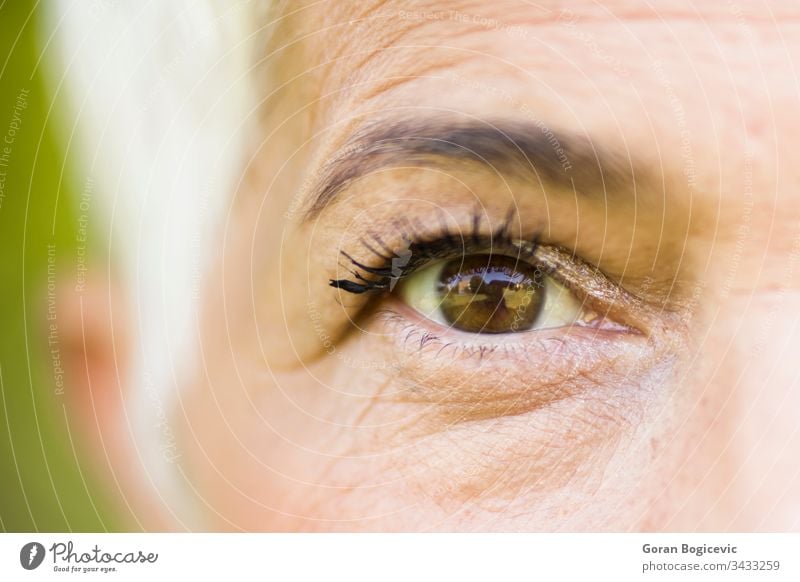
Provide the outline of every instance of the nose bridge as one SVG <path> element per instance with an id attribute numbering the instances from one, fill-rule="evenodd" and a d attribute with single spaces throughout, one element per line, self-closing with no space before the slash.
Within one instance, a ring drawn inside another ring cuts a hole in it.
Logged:
<path id="1" fill-rule="evenodd" d="M 726 430 L 719 437 L 719 444 L 726 442 L 735 467 L 729 491 L 742 501 L 753 499 L 748 505 L 742 507 L 742 514 L 750 522 L 762 519 L 784 521 L 777 529 L 799 527 L 800 517 L 795 508 L 782 509 L 784 503 L 795 497 L 800 484 L 800 474 L 796 451 L 800 445 L 800 423 L 797 418 L 800 407 L 800 364 L 800 292 L 783 290 L 772 295 L 769 308 L 762 318 L 754 312 L 753 323 L 758 322 L 758 332 L 751 335 L 747 333 L 740 334 L 736 339 L 740 371 L 735 382 L 729 387 L 732 406 L 726 408 L 731 416 L 726 423 Z M 724 382 L 715 388 L 722 396 L 727 386 Z M 795 495 L 788 496 L 792 488 Z"/>
<path id="2" fill-rule="evenodd" d="M 746 333 L 748 337 L 736 338 L 739 343 L 747 343 L 759 353 L 772 342 L 770 329 L 781 325 L 781 321 L 797 312 L 800 302 L 800 207 L 795 200 L 787 201 L 777 198 L 762 200 L 733 220 L 723 234 L 719 234 L 711 244 L 715 249 L 707 255 L 708 275 L 703 287 L 708 293 L 703 297 L 704 309 L 713 315 L 715 329 L 724 326 L 731 327 L 726 333 Z"/>
<path id="3" fill-rule="evenodd" d="M 777 285 L 773 283 L 766 287 L 732 295 L 718 305 L 717 313 L 703 332 L 705 340 L 693 365 L 697 373 L 686 376 L 694 379 L 679 388 L 686 422 L 682 440 L 685 447 L 675 483 L 677 497 L 684 500 L 683 507 L 672 517 L 671 528 L 735 530 L 790 530 L 800 528 L 800 507 L 797 500 L 800 489 L 800 465 L 797 460 L 797 451 L 800 447 L 800 291 L 796 285 Z"/>

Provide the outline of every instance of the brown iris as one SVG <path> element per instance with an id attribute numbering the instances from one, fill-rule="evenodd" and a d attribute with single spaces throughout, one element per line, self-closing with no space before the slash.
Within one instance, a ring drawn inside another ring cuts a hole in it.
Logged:
<path id="1" fill-rule="evenodd" d="M 483 254 L 469 256 L 451 261 L 444 265 L 439 279 L 440 305 L 441 311 L 448 323 L 457 329 L 475 333 L 506 333 L 530 329 L 535 322 L 543 305 L 544 293 L 544 275 L 534 266 L 520 259 L 508 256 Z"/>

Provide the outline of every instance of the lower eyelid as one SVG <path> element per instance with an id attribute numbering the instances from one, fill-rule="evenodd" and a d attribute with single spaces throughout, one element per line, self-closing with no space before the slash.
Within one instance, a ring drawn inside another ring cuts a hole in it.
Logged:
<path id="1" fill-rule="evenodd" d="M 376 332 L 384 338 L 385 357 L 391 358 L 394 378 L 403 388 L 395 395 L 398 400 L 437 404 L 442 410 L 464 420 L 526 413 L 589 390 L 611 389 L 635 367 L 641 369 L 642 363 L 655 357 L 658 350 L 644 337 L 634 333 L 574 327 L 567 329 L 534 331 L 492 337 L 487 341 L 475 341 L 476 334 L 446 330 L 440 334 L 419 314 L 408 314 L 412 310 L 397 300 L 376 314 Z"/>
<path id="2" fill-rule="evenodd" d="M 610 325 L 606 328 L 593 325 L 585 325 L 579 322 L 574 325 L 537 329 L 502 334 L 486 334 L 461 331 L 451 326 L 434 321 L 407 304 L 399 297 L 390 294 L 386 296 L 384 304 L 375 314 L 385 328 L 382 333 L 395 334 L 404 330 L 425 335 L 425 344 L 436 342 L 468 350 L 478 351 L 482 347 L 486 349 L 504 347 L 510 350 L 520 350 L 542 342 L 564 342 L 569 336 L 586 340 L 605 338 L 611 339 L 625 336 L 644 337 L 638 329 L 616 324 Z"/>

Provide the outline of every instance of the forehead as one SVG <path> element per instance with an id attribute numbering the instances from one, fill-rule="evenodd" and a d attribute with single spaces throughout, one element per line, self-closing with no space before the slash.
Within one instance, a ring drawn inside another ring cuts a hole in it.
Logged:
<path id="1" fill-rule="evenodd" d="M 328 107 L 350 116 L 392 106 L 452 107 L 478 116 L 488 111 L 518 114 L 521 108 L 531 107 L 551 124 L 577 126 L 591 133 L 625 124 L 627 131 L 646 131 L 650 126 L 675 133 L 678 112 L 682 124 L 695 129 L 695 140 L 720 140 L 733 115 L 755 131 L 769 123 L 763 103 L 766 95 L 773 119 L 796 107 L 796 89 L 786 76 L 800 58 L 799 3 L 792 1 L 761 2 L 664 0 L 548 1 L 530 2 L 515 0 L 429 2 L 408 0 L 371 3 L 340 3 L 305 22 L 314 60 L 324 72 L 314 79 L 321 95 L 320 108 Z M 797 125 L 793 114 L 787 122 Z"/>
<path id="2" fill-rule="evenodd" d="M 695 18 L 740 17 L 768 20 L 779 18 L 796 18 L 800 13 L 800 5 L 793 0 L 762 0 L 755 2 L 748 0 L 538 0 L 498 0 L 491 2 L 483 0 L 371 0 L 360 2 L 311 2 L 319 17 L 335 20 L 342 14 L 358 17 L 393 12 L 417 10 L 429 13 L 452 11 L 501 15 L 512 13 L 532 19 L 545 20 L 563 11 L 569 11 L 589 15 L 617 18 L 639 18 L 643 17 L 664 18 L 674 17 Z"/>
<path id="3" fill-rule="evenodd" d="M 347 36 L 337 25 L 345 21 L 351 30 L 356 29 L 363 35 L 359 40 L 396 40 L 425 28 L 430 35 L 437 31 L 464 29 L 466 24 L 478 25 L 476 29 L 499 30 L 503 25 L 544 26 L 562 21 L 570 16 L 583 19 L 584 24 L 619 21 L 630 23 L 650 21 L 663 22 L 692 21 L 711 26 L 727 22 L 752 25 L 784 23 L 800 18 L 800 4 L 794 0 L 762 0 L 758 2 L 735 0 L 543 0 L 495 0 L 490 2 L 483 0 L 375 0 L 366 2 L 316 2 L 311 9 L 313 17 L 308 21 L 313 28 L 321 23 L 323 28 L 330 26 L 332 34 L 341 41 L 347 41 Z M 386 33 L 387 24 L 396 32 L 403 31 L 400 35 Z M 309 14 L 301 11 L 294 14 Z M 368 23 L 368 28 L 359 27 Z"/>
<path id="4" fill-rule="evenodd" d="M 322 94 L 345 86 L 362 101 L 389 88 L 439 75 L 445 70 L 490 79 L 496 92 L 506 83 L 557 73 L 562 84 L 578 80 L 593 83 L 634 79 L 667 73 L 671 77 L 703 76 L 703 83 L 714 83 L 723 69 L 735 78 L 752 78 L 757 68 L 768 76 L 785 70 L 798 55 L 800 35 L 796 34 L 800 3 L 791 0 L 755 3 L 732 0 L 650 0 L 606 0 L 602 3 L 582 0 L 528 2 L 523 0 L 463 1 L 402 0 L 365 3 L 318 3 L 314 17 L 305 19 L 303 28 L 315 64 L 325 71 L 318 79 Z M 680 76 L 661 68 L 680 67 Z M 385 79 L 385 88 L 370 84 Z"/>
<path id="5" fill-rule="evenodd" d="M 332 158 L 361 125 L 392 116 L 433 116 L 444 112 L 484 119 L 500 116 L 568 130 L 647 159 L 702 193 L 713 207 L 717 196 L 727 197 L 726 185 L 743 181 L 742 168 L 765 196 L 774 193 L 775 165 L 800 147 L 800 118 L 797 114 L 796 62 L 800 62 L 800 2 L 774 2 L 654 0 L 490 1 L 403 1 L 319 3 L 296 20 L 306 57 L 291 74 L 309 80 L 316 161 Z M 800 179 L 800 168 L 781 164 L 783 178 Z M 782 189 L 776 194 L 790 203 L 795 197 L 792 188 Z M 774 164 L 752 164 L 751 159 L 767 156 Z"/>

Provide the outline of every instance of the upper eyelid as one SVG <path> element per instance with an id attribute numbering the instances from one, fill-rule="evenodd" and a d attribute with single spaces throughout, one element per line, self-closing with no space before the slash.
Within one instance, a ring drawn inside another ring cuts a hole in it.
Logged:
<path id="1" fill-rule="evenodd" d="M 647 334 L 658 319 L 651 308 L 640 298 L 627 291 L 620 285 L 614 282 L 598 268 L 585 262 L 575 255 L 555 246 L 539 245 L 531 252 L 536 265 L 542 267 L 552 276 L 557 273 L 559 282 L 571 291 L 581 295 L 590 306 L 602 313 L 613 312 L 621 322 Z M 580 287 L 576 289 L 576 281 L 580 281 Z"/>
<path id="2" fill-rule="evenodd" d="M 475 227 L 472 232 L 425 235 L 415 231 L 412 235 L 405 231 L 402 237 L 412 251 L 410 260 L 404 266 L 393 270 L 392 260 L 399 258 L 399 248 L 392 249 L 381 242 L 381 247 L 388 253 L 377 252 L 373 245 L 364 244 L 365 248 L 381 261 L 374 267 L 356 259 L 349 253 L 342 251 L 342 255 L 354 268 L 348 268 L 355 280 L 331 279 L 329 285 L 353 293 L 383 292 L 391 289 L 395 283 L 435 260 L 444 260 L 475 253 L 495 252 L 509 255 L 531 263 L 540 268 L 574 293 L 598 313 L 609 314 L 622 323 L 647 335 L 659 322 L 664 309 L 655 308 L 626 290 L 598 268 L 563 248 L 539 242 L 537 234 L 527 239 L 511 238 L 508 219 L 501 228 L 491 233 L 478 234 Z"/>

